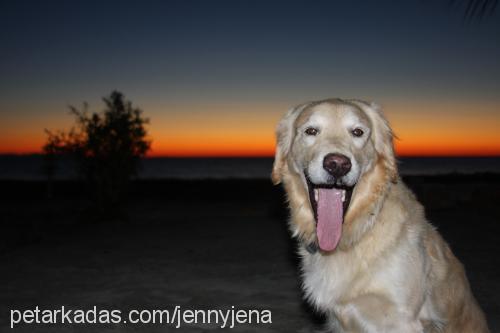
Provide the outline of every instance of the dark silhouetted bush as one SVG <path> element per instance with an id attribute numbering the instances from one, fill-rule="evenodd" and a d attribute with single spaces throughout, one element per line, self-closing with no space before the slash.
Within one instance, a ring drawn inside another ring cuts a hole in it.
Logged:
<path id="1" fill-rule="evenodd" d="M 80 110 L 70 105 L 70 112 L 75 118 L 75 126 L 68 132 L 61 131 L 56 133 L 46 131 L 48 135 L 47 142 L 43 148 L 45 155 L 45 171 L 50 182 L 56 169 L 56 158 L 60 155 L 69 155 L 75 159 L 79 174 L 85 179 L 94 198 L 101 208 L 107 209 L 115 206 L 121 202 L 126 194 L 131 178 L 137 174 L 141 157 L 145 155 L 150 148 L 150 142 L 147 138 L 145 126 L 149 121 L 142 116 L 142 112 L 139 108 L 133 107 L 131 102 L 126 100 L 121 92 L 114 91 L 107 97 L 103 98 L 105 109 L 101 112 L 89 113 L 87 104 Z"/>

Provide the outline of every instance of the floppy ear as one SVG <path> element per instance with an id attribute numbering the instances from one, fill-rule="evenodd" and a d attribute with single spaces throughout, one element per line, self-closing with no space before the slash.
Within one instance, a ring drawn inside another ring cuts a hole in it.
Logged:
<path id="1" fill-rule="evenodd" d="M 382 158 L 385 167 L 392 182 L 393 181 L 397 181 L 397 167 L 393 143 L 394 135 L 387 120 L 383 114 L 380 106 L 374 103 L 369 103 L 358 100 L 352 100 L 352 102 L 362 109 L 367 115 L 369 117 L 372 124 L 372 138 L 376 152 L 378 153 L 379 158 Z"/>
<path id="2" fill-rule="evenodd" d="M 276 150 L 272 173 L 271 178 L 274 185 L 281 183 L 284 168 L 286 164 L 286 159 L 292 144 L 294 133 L 294 123 L 298 116 L 310 103 L 305 103 L 290 109 L 282 118 L 279 122 L 276 129 Z"/>

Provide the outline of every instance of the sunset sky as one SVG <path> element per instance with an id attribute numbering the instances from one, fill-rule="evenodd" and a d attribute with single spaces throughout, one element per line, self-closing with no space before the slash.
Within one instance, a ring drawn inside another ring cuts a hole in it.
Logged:
<path id="1" fill-rule="evenodd" d="M 246 1 L 21 1 L 0 2 L 0 153 L 38 153 L 45 140 L 44 129 L 66 129 L 73 123 L 66 107 L 88 101 L 92 110 L 102 109 L 101 98 L 117 88 L 150 118 L 149 135 L 153 142 L 151 156 L 271 156 L 274 150 L 274 128 L 279 118 L 290 106 L 304 101 L 329 97 L 359 98 L 376 101 L 382 106 L 399 139 L 396 144 L 399 155 L 500 155 L 500 9 L 479 21 L 463 21 L 464 8 L 446 1 Z"/>

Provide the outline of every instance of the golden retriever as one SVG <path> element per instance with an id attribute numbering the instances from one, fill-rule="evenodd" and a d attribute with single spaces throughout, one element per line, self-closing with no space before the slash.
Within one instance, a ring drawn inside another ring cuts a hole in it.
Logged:
<path id="1" fill-rule="evenodd" d="M 426 221 L 423 208 L 399 177 L 393 147 L 393 135 L 388 123 L 377 105 L 358 100 L 329 99 L 299 105 L 288 112 L 279 123 L 277 129 L 277 149 L 271 178 L 275 184 L 283 182 L 291 211 L 290 226 L 293 236 L 299 239 L 304 292 L 307 299 L 327 317 L 328 332 L 391 332 L 404 333 L 423 332 L 476 333 L 489 332 L 485 318 L 472 294 L 462 265 L 436 230 Z"/>

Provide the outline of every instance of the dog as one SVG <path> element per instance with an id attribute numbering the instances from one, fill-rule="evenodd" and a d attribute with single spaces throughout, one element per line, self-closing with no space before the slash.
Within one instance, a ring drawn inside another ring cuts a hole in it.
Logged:
<path id="1" fill-rule="evenodd" d="M 302 104 L 289 110 L 280 121 L 276 129 L 277 144 L 272 176 L 273 184 L 283 183 L 291 212 L 289 225 L 293 236 L 298 239 L 304 296 L 317 310 L 325 314 L 327 332 L 375 332 L 414 333 L 418 332 L 475 333 L 489 332 L 485 317 L 472 294 L 462 265 L 433 226 L 426 221 L 423 207 L 399 177 L 393 145 L 393 133 L 379 106 L 359 100 L 327 99 Z"/>

